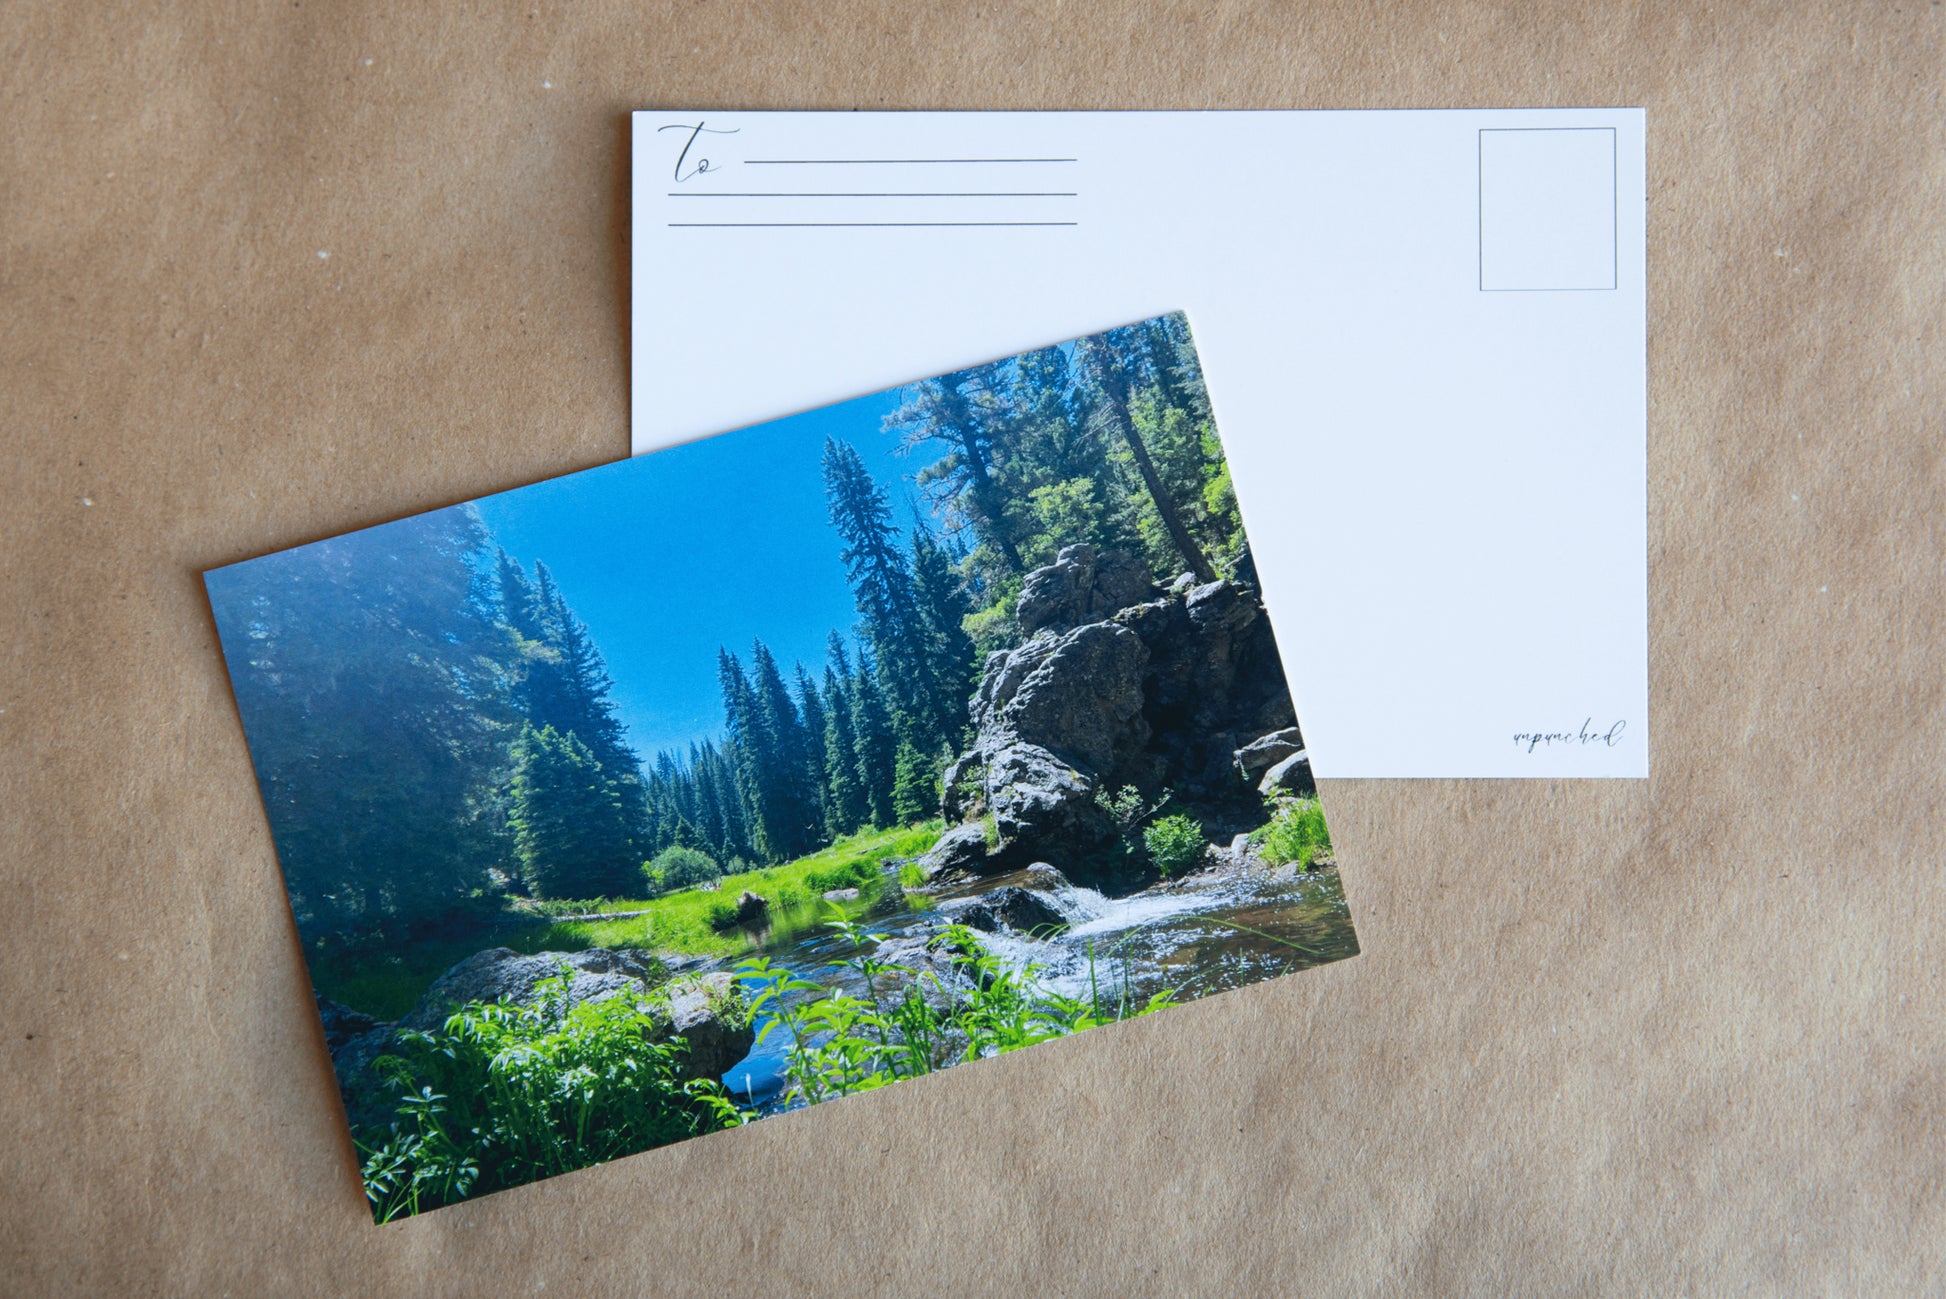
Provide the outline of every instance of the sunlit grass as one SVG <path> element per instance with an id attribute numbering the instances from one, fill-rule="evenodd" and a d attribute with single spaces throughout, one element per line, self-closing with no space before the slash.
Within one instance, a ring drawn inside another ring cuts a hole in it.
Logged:
<path id="1" fill-rule="evenodd" d="M 524 953 L 583 950 L 594 947 L 635 947 L 682 955 L 721 956 L 741 954 L 753 945 L 750 933 L 718 923 L 744 891 L 757 894 L 769 901 L 771 928 L 785 932 L 814 927 L 829 916 L 820 895 L 835 888 L 858 887 L 864 896 L 844 908 L 849 915 L 862 912 L 880 887 L 882 859 L 918 857 L 931 847 L 944 829 L 939 821 L 916 826 L 860 832 L 795 861 L 723 877 L 715 890 L 691 889 L 652 899 L 608 899 L 576 905 L 575 910 L 607 912 L 643 911 L 643 915 L 613 920 L 556 921 L 486 929 L 464 937 L 424 940 L 391 950 L 322 960 L 311 971 L 318 994 L 384 1020 L 405 1015 L 440 974 L 479 950 L 500 945 Z"/>

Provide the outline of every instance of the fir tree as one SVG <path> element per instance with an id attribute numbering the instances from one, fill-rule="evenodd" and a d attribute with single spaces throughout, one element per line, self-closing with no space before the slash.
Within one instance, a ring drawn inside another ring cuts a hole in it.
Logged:
<path id="1" fill-rule="evenodd" d="M 967 721 L 968 702 L 975 686 L 975 649 L 963 621 L 970 611 L 961 584 L 944 551 L 922 524 L 915 523 L 912 541 L 912 568 L 915 602 L 924 639 L 925 697 L 928 707 L 928 735 L 933 747 L 958 747 Z"/>
<path id="2" fill-rule="evenodd" d="M 1095 417 L 1124 441 L 1151 501 L 1178 554 L 1200 583 L 1216 580 L 1214 568 L 1185 525 L 1175 500 L 1162 482 L 1146 444 L 1136 428 L 1130 414 L 1130 402 L 1146 361 L 1140 335 L 1136 327 L 1123 327 L 1081 340 L 1076 349 L 1084 373 L 1100 398 Z"/>
<path id="3" fill-rule="evenodd" d="M 844 543 L 841 553 L 894 721 L 902 734 L 926 749 L 944 739 L 932 726 L 936 713 L 929 695 L 925 634 L 913 590 L 911 573 L 890 520 L 890 507 L 884 492 L 871 478 L 860 454 L 848 443 L 827 438 L 822 461 L 831 521 Z"/>
<path id="4" fill-rule="evenodd" d="M 617 783 L 606 775 L 587 746 L 572 734 L 564 735 L 547 726 L 537 731 L 531 725 L 524 728 L 514 747 L 511 820 L 517 861 L 523 882 L 535 896 L 547 898 L 617 896 L 627 894 L 639 866 Z"/>
<path id="5" fill-rule="evenodd" d="M 839 672 L 828 665 L 824 673 L 825 763 L 826 817 L 828 832 L 835 838 L 854 832 L 867 820 L 870 810 L 860 778 L 853 722 L 853 705 Z"/>
<path id="6" fill-rule="evenodd" d="M 853 705 L 853 730 L 857 751 L 859 779 L 872 823 L 883 829 L 898 824 L 892 798 L 895 776 L 897 740 L 888 708 L 869 655 L 862 650 L 850 693 Z"/>
<path id="7" fill-rule="evenodd" d="M 774 855 L 786 859 L 804 854 L 816 843 L 821 815 L 814 786 L 810 784 L 809 747 L 802 720 L 769 648 L 759 641 L 753 645 L 750 684 L 757 726 L 761 799 L 767 839 Z"/>
<path id="8" fill-rule="evenodd" d="M 1001 482 L 993 390 L 1000 386 L 1009 362 L 1000 362 L 951 373 L 911 385 L 906 403 L 885 418 L 886 428 L 903 430 L 903 446 L 909 450 L 934 441 L 946 444 L 947 452 L 919 472 L 920 487 L 933 487 L 935 499 L 947 504 L 951 512 L 969 522 L 999 553 L 1013 572 L 1024 572 L 1026 568 L 1011 532 L 1005 506 L 1006 486 Z"/>
<path id="9" fill-rule="evenodd" d="M 731 758 L 734 782 L 749 830 L 748 839 L 755 856 L 771 860 L 781 860 L 783 844 L 773 841 L 771 820 L 766 815 L 763 778 L 761 772 L 765 739 L 759 727 L 754 698 L 738 658 L 719 648 L 719 682 L 724 698 L 727 750 Z"/>
<path id="10" fill-rule="evenodd" d="M 938 784 L 938 764 L 908 742 L 899 744 L 896 755 L 894 787 L 892 794 L 893 812 L 898 824 L 911 824 L 937 815 L 941 802 Z"/>
<path id="11" fill-rule="evenodd" d="M 830 800 L 827 786 L 826 740 L 828 721 L 819 689 L 801 662 L 795 665 L 795 685 L 799 711 L 802 721 L 807 792 L 815 812 L 815 840 L 821 843 L 840 832 L 830 829 Z"/>

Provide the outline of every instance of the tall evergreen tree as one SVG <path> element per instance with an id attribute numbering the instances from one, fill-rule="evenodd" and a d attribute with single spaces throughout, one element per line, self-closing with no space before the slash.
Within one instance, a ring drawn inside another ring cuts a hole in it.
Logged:
<path id="1" fill-rule="evenodd" d="M 1174 498 L 1164 485 L 1146 445 L 1130 415 L 1130 401 L 1147 360 L 1138 327 L 1124 327 L 1080 340 L 1076 349 L 1081 368 L 1100 397 L 1096 418 L 1123 439 L 1152 503 L 1180 557 L 1201 583 L 1216 580 L 1215 569 L 1186 526 Z"/>
<path id="2" fill-rule="evenodd" d="M 523 881 L 538 898 L 621 896 L 634 886 L 639 863 L 618 784 L 604 772 L 588 747 L 575 735 L 527 725 L 513 748 L 512 817 L 516 855 Z"/>
<path id="3" fill-rule="evenodd" d="M 807 790 L 816 813 L 816 841 L 822 842 L 840 832 L 830 828 L 830 799 L 827 785 L 826 740 L 828 725 L 822 698 L 817 685 L 801 662 L 795 665 L 795 685 L 804 741 Z"/>
<path id="4" fill-rule="evenodd" d="M 994 389 L 1000 386 L 1010 363 L 1003 361 L 939 376 L 910 386 L 906 403 L 886 417 L 886 427 L 903 431 L 903 445 L 909 450 L 933 441 L 943 443 L 948 451 L 921 470 L 917 478 L 922 488 L 933 488 L 935 499 L 947 504 L 950 512 L 967 520 L 1000 554 L 1013 572 L 1025 572 L 1025 565 L 1015 541 L 1006 510 L 1007 485 L 1002 481 Z"/>
<path id="5" fill-rule="evenodd" d="M 915 523 L 912 539 L 912 576 L 918 619 L 923 638 L 928 730 L 935 751 L 943 746 L 957 749 L 968 719 L 968 704 L 975 685 L 975 649 L 971 638 L 964 629 L 964 619 L 970 611 L 961 583 L 944 551 L 922 523 Z"/>
<path id="6" fill-rule="evenodd" d="M 514 710 L 507 694 L 515 660 L 494 608 L 488 533 L 472 506 L 428 513 L 209 573 L 206 584 L 294 912 L 306 940 L 437 915 L 483 889 L 503 844 L 499 819 Z"/>
<path id="7" fill-rule="evenodd" d="M 785 844 L 775 838 L 775 816 L 768 815 L 763 767 L 768 741 L 760 726 L 755 699 L 738 658 L 724 649 L 719 649 L 719 683 L 724 697 L 726 746 L 732 764 L 735 784 L 749 831 L 749 842 L 756 856 L 769 860 L 783 860 Z"/>
<path id="8" fill-rule="evenodd" d="M 924 629 L 905 555 L 890 520 L 890 505 L 883 490 L 873 481 L 860 455 L 849 443 L 827 438 L 823 463 L 830 517 L 844 544 L 841 553 L 898 733 L 927 750 L 946 740 L 935 726 L 937 711 L 929 695 L 929 676 Z"/>
<path id="9" fill-rule="evenodd" d="M 762 797 L 767 834 L 777 856 L 790 859 L 809 851 L 819 837 L 821 813 L 815 787 L 810 780 L 809 746 L 801 718 L 772 653 L 760 640 L 753 645 L 750 684 L 757 722 Z"/>
<path id="10" fill-rule="evenodd" d="M 869 654 L 861 648 L 857 670 L 850 690 L 853 706 L 852 722 L 857 753 L 860 782 L 872 823 L 884 829 L 898 824 L 893 802 L 898 742 L 887 705 Z"/>
<path id="11" fill-rule="evenodd" d="M 829 833 L 834 837 L 851 834 L 867 821 L 871 811 L 859 774 L 859 763 L 853 723 L 853 704 L 839 671 L 828 665 L 824 673 L 825 761 L 826 820 Z"/>

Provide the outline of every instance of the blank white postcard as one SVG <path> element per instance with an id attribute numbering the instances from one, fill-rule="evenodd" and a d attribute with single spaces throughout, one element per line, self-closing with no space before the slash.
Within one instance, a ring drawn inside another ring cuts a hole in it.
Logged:
<path id="1" fill-rule="evenodd" d="M 1265 598 L 1320 777 L 1645 777 L 1648 772 L 1644 114 L 1638 109 L 1385 112 L 869 113 L 654 111 L 634 115 L 632 245 L 632 444 L 639 453 L 1180 309 L 1194 330 Z"/>

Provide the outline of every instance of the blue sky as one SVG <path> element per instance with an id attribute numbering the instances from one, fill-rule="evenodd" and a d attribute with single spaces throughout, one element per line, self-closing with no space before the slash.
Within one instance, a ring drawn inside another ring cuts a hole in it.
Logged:
<path id="1" fill-rule="evenodd" d="M 802 660 L 820 678 L 828 631 L 850 634 L 857 615 L 839 556 L 840 541 L 828 522 L 819 460 L 827 435 L 851 441 L 892 499 L 896 524 L 909 528 L 917 490 L 909 480 L 940 450 L 935 443 L 900 456 L 897 435 L 882 431 L 883 417 L 900 403 L 897 389 L 485 498 L 477 506 L 496 540 L 532 574 L 535 559 L 546 562 L 570 607 L 588 625 L 616 683 L 613 698 L 633 744 L 646 762 L 660 749 L 719 734 L 723 719 L 715 666 L 719 644 L 748 662 L 751 639 L 761 636 L 788 674 L 794 661 Z"/>

